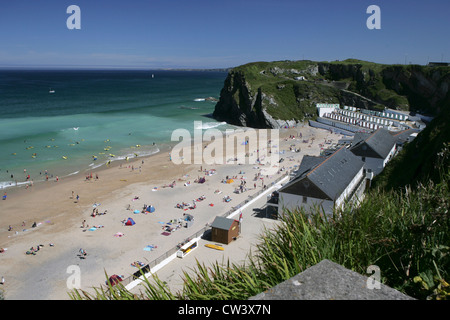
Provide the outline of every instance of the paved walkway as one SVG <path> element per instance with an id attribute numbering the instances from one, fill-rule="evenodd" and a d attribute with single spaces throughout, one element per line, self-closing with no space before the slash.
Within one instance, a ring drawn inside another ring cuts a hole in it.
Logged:
<path id="1" fill-rule="evenodd" d="M 183 285 L 183 270 L 192 275 L 197 265 L 197 261 L 205 266 L 209 266 L 217 262 L 224 264 L 228 261 L 233 264 L 243 264 L 249 253 L 254 251 L 256 245 L 265 229 L 270 229 L 281 222 L 265 216 L 266 214 L 265 208 L 268 194 L 281 187 L 280 183 L 288 181 L 288 176 L 279 183 L 271 187 L 265 192 L 260 195 L 242 209 L 243 218 L 240 236 L 234 241 L 227 245 L 221 244 L 225 249 L 224 251 L 216 250 L 205 247 L 204 245 L 214 243 L 207 239 L 199 239 L 197 248 L 183 258 L 175 258 L 155 273 L 161 281 L 165 281 L 172 292 L 176 292 L 181 290 Z M 143 286 L 138 285 L 129 290 L 134 293 L 138 293 Z M 240 211 L 239 209 L 229 218 L 238 219 Z"/>

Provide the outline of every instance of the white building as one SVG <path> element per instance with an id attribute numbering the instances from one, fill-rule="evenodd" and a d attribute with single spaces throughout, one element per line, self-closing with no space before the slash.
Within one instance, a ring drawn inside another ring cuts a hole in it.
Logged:
<path id="1" fill-rule="evenodd" d="M 318 113 L 319 117 L 323 117 L 326 113 L 331 113 L 337 109 L 341 108 L 339 104 L 321 104 L 317 103 L 316 106 Z"/>
<path id="2" fill-rule="evenodd" d="M 331 155 L 327 157 L 304 156 L 295 178 L 278 190 L 278 215 L 282 216 L 285 209 L 292 210 L 298 207 L 308 210 L 316 208 L 321 208 L 327 214 L 332 214 L 334 209 L 343 206 L 346 201 L 354 201 L 361 197 L 365 187 L 364 163 L 346 148 L 342 147 Z"/>
<path id="3" fill-rule="evenodd" d="M 364 163 L 364 168 L 368 171 L 372 171 L 374 175 L 379 174 L 394 155 L 396 150 L 396 140 L 389 132 L 389 131 L 383 128 L 380 128 L 372 133 L 365 133 L 359 132 L 355 134 L 350 150 L 353 154 L 359 157 Z"/>

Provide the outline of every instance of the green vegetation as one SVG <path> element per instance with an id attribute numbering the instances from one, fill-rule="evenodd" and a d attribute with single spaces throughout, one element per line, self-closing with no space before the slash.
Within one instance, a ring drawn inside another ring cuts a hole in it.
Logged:
<path id="1" fill-rule="evenodd" d="M 266 109 L 269 114 L 276 119 L 292 120 L 290 119 L 301 120 L 309 118 L 314 118 L 316 114 L 316 103 L 321 102 L 339 103 L 339 90 L 332 86 L 328 86 L 315 82 L 323 77 L 318 73 L 318 67 L 317 63 L 310 61 L 277 61 L 273 62 L 256 62 L 237 67 L 230 71 L 229 76 L 233 79 L 232 83 L 233 87 L 231 91 L 233 99 L 245 113 L 250 113 L 253 107 L 257 109 L 262 108 Z M 263 96 L 259 103 L 252 104 L 252 97 L 256 96 L 260 92 Z M 306 81 L 295 79 L 298 77 L 304 77 Z M 230 114 L 226 110 L 223 114 Z"/>
<path id="2" fill-rule="evenodd" d="M 316 101 L 322 101 L 328 103 L 339 103 L 338 97 L 338 90 L 334 88 L 323 86 L 310 82 L 302 82 L 289 80 L 285 80 L 276 84 L 265 84 L 260 88 L 267 96 L 276 98 L 276 106 L 266 102 L 265 106 L 268 113 L 276 119 L 292 119 L 303 120 L 306 118 L 314 118 L 316 115 Z"/>
<path id="3" fill-rule="evenodd" d="M 255 62 L 236 67 L 231 70 L 234 72 L 244 73 L 248 81 L 252 83 L 252 86 L 256 88 L 268 82 L 277 82 L 280 80 L 279 76 L 285 77 L 289 79 L 294 79 L 297 71 L 303 71 L 312 66 L 318 65 L 316 62 L 305 60 L 300 61 L 284 61 L 262 62 Z"/>
<path id="4" fill-rule="evenodd" d="M 430 180 L 435 183 L 439 183 L 441 178 L 437 167 L 449 168 L 450 164 L 450 158 L 441 158 L 439 155 L 450 140 L 450 109 L 447 108 L 437 117 L 410 143 L 406 145 L 403 149 L 373 181 L 374 186 L 380 187 L 387 190 L 403 188 L 410 184 L 414 186 L 419 183 L 423 183 Z"/>
<path id="5" fill-rule="evenodd" d="M 316 62 L 307 60 L 291 61 L 255 62 L 233 68 L 228 75 L 239 81 L 230 81 L 234 102 L 247 116 L 253 111 L 258 113 L 258 108 L 264 108 L 274 119 L 289 120 L 294 119 L 300 121 L 314 117 L 316 103 L 337 103 L 366 108 L 377 109 L 389 108 L 424 112 L 435 116 L 446 106 L 443 102 L 448 94 L 448 87 L 450 83 L 450 67 L 433 67 L 413 65 L 387 65 L 353 59 L 348 59 L 343 61 L 323 62 Z M 216 106 L 216 116 L 233 122 L 230 116 L 230 100 L 225 89 L 223 95 L 224 100 Z M 363 101 L 355 96 L 351 99 L 341 93 L 342 88 L 369 99 L 374 102 Z M 264 97 L 259 104 L 254 104 L 251 98 L 256 96 L 259 91 Z M 236 112 L 236 118 L 241 115 Z M 257 128 L 260 123 L 254 123 Z"/>

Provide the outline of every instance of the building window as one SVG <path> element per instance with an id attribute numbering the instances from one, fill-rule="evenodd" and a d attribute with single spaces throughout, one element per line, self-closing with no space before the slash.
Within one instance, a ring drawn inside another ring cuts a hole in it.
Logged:
<path id="1" fill-rule="evenodd" d="M 303 196 L 303 203 L 307 203 L 307 197 L 305 196 Z"/>

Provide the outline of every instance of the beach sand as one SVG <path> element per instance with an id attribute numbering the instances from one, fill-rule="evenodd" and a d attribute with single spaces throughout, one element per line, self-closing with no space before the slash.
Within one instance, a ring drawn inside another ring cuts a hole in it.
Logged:
<path id="1" fill-rule="evenodd" d="M 265 176 L 267 172 L 283 168 L 289 170 L 299 164 L 304 154 L 319 155 L 321 147 L 328 147 L 324 140 L 330 140 L 334 143 L 343 136 L 302 125 L 295 128 L 280 130 L 280 149 L 285 151 L 278 157 L 286 159 L 274 169 L 263 165 L 226 163 L 221 165 L 175 164 L 171 161 L 167 150 L 146 158 L 138 158 L 120 162 L 92 171 L 93 179 L 86 180 L 86 172 L 54 181 L 38 183 L 28 188 L 8 189 L 8 199 L 0 202 L 0 248 L 8 249 L 0 254 L 0 277 L 4 275 L 5 283 L 0 287 L 5 290 L 5 299 L 29 300 L 60 300 L 69 299 L 67 286 L 76 269 L 80 271 L 81 289 L 92 292 L 92 288 L 105 283 L 105 271 L 108 275 L 117 274 L 127 277 L 137 271 L 131 264 L 136 261 L 147 263 L 159 257 L 214 220 L 217 215 L 222 215 L 281 176 L 287 171 Z M 227 246 L 225 252 L 202 248 L 183 259 L 177 259 L 159 271 L 158 276 L 176 289 L 181 287 L 181 270 L 192 267 L 196 259 L 209 262 L 216 257 L 234 262 L 243 261 L 265 224 L 272 225 L 274 220 L 260 219 L 248 224 L 243 223 L 241 237 Z M 194 215 L 194 224 L 189 228 L 182 227 L 167 235 L 162 235 L 165 224 L 174 219 L 183 219 L 186 213 Z M 176 207 L 177 203 L 190 202 L 204 195 L 206 200 L 196 202 L 196 208 L 184 210 Z M 247 191 L 237 194 L 233 192 L 240 184 L 241 178 L 245 178 Z M 255 218 L 252 214 L 253 207 L 243 211 L 244 221 L 251 222 Z M 152 213 L 133 213 L 143 209 L 144 204 L 154 206 L 156 210 Z M 133 218 L 136 224 L 132 226 L 125 226 L 123 222 L 129 217 Z M 34 255 L 25 253 L 31 248 L 43 245 Z M 238 176 L 232 184 L 221 182 L 227 177 Z M 91 216 L 96 204 L 99 212 L 108 211 L 103 215 Z M 84 260 L 79 257 L 80 247 L 88 253 Z M 204 174 L 205 169 L 215 169 L 215 174 L 209 176 Z M 206 182 L 202 184 L 193 182 L 199 177 L 206 177 Z M 143 250 L 147 245 L 158 246 L 152 251 Z M 301 152 L 291 152 L 288 147 L 301 148 Z M 229 203 L 222 200 L 227 194 L 233 199 Z M 256 207 L 263 206 L 265 199 L 255 202 Z M 265 178 L 254 181 L 254 176 L 259 173 Z M 177 181 L 174 187 L 163 187 Z M 93 231 L 88 230 L 94 226 L 100 227 Z M 118 232 L 123 233 L 121 237 L 115 236 Z M 190 180 L 190 186 L 183 185 Z M 81 227 L 85 220 L 86 228 Z M 32 228 L 34 221 L 38 225 Z M 290 134 L 297 138 L 290 139 Z M 302 138 L 297 137 L 301 131 Z M 220 195 L 214 192 L 220 190 Z"/>

